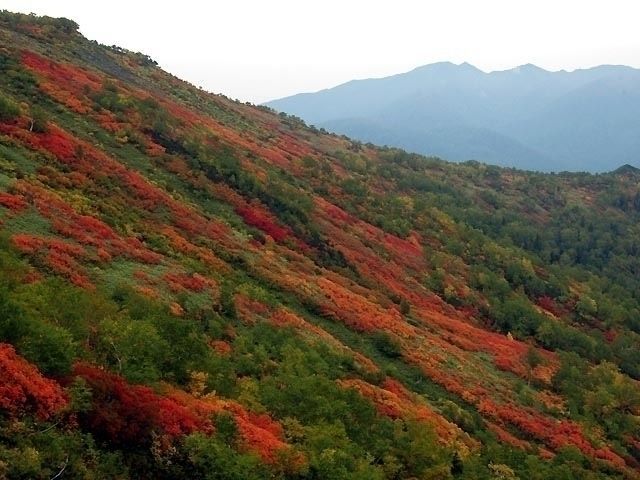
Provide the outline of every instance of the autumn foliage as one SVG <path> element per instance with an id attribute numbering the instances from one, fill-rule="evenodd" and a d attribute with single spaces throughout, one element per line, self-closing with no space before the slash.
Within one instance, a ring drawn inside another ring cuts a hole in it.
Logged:
<path id="1" fill-rule="evenodd" d="M 483 400 L 479 405 L 479 411 L 484 414 L 501 420 L 517 427 L 533 439 L 541 440 L 550 447 L 555 450 L 568 446 L 575 446 L 586 455 L 606 461 L 611 464 L 620 467 L 625 467 L 625 460 L 615 453 L 608 447 L 595 447 L 585 436 L 581 426 L 574 422 L 567 420 L 558 421 L 545 417 L 538 413 L 512 404 L 496 404 L 488 400 Z"/>
<path id="2" fill-rule="evenodd" d="M 276 220 L 272 214 L 258 204 L 249 205 L 237 208 L 236 211 L 244 220 L 249 225 L 258 228 L 270 236 L 277 242 L 281 242 L 291 235 L 290 229 L 278 225 Z"/>
<path id="3" fill-rule="evenodd" d="M 89 428 L 115 443 L 136 443 L 150 441 L 152 432 L 174 436 L 186 435 L 197 430 L 211 430 L 211 426 L 182 405 L 158 395 L 150 387 L 131 385 L 121 378 L 86 364 L 78 364 L 74 370 L 74 375 L 84 379 L 92 390 L 92 410 L 81 417 L 81 421 Z"/>
<path id="4" fill-rule="evenodd" d="M 83 114 L 90 111 L 90 104 L 85 97 L 85 93 L 98 90 L 101 86 L 101 80 L 97 75 L 69 64 L 64 64 L 53 62 L 33 52 L 23 52 L 22 59 L 25 66 L 45 80 L 39 84 L 41 89 L 56 100 L 77 112 Z"/>
<path id="5" fill-rule="evenodd" d="M 42 376 L 37 368 L 18 355 L 12 346 L 5 344 L 0 344 L 0 412 L 13 416 L 33 414 L 42 420 L 48 420 L 67 406 L 67 398 L 63 390 L 58 383 Z"/>
<path id="6" fill-rule="evenodd" d="M 88 255 L 82 246 L 60 240 L 56 238 L 36 236 L 25 234 L 17 234 L 12 237 L 12 241 L 16 248 L 22 252 L 42 261 L 43 264 L 58 274 L 67 278 L 76 285 L 87 288 L 93 288 L 93 286 L 80 262 Z"/>
<path id="7" fill-rule="evenodd" d="M 238 426 L 239 433 L 247 449 L 258 454 L 268 463 L 276 460 L 278 451 L 289 447 L 282 439 L 282 428 L 267 415 L 263 414 L 257 415 L 249 412 L 236 402 L 220 399 L 214 396 L 208 396 L 197 398 L 183 391 L 166 386 L 163 393 L 157 393 L 149 387 L 129 384 L 123 378 L 93 366 L 81 363 L 75 366 L 73 374 L 85 380 L 92 391 L 92 405 L 90 411 L 80 416 L 80 421 L 88 428 L 104 437 L 114 444 L 137 445 L 150 442 L 154 434 L 176 438 L 196 432 L 211 434 L 215 432 L 213 417 L 217 414 L 224 412 L 232 414 Z"/>
<path id="8" fill-rule="evenodd" d="M 10 210 L 15 211 L 19 211 L 25 208 L 27 204 L 23 197 L 19 195 L 15 195 L 8 193 L 4 192 L 0 192 L 0 205 Z"/>
<path id="9" fill-rule="evenodd" d="M 85 380 L 91 405 L 58 430 L 79 428 L 121 451 L 153 446 L 158 437 L 174 446 L 188 435 L 214 443 L 218 416 L 234 419 L 233 453 L 251 452 L 275 469 L 282 454 L 308 448 L 311 475 L 341 478 L 423 478 L 401 469 L 404 461 L 375 450 L 387 440 L 368 436 L 410 424 L 434 429 L 447 456 L 473 451 L 486 466 L 489 454 L 517 463 L 523 451 L 542 464 L 572 445 L 602 471 L 624 473 L 638 465 L 637 415 L 636 330 L 637 299 L 620 283 L 605 291 L 602 287 L 624 273 L 609 230 L 593 245 L 582 242 L 601 224 L 587 217 L 614 210 L 612 227 L 624 238 L 629 271 L 636 271 L 634 223 L 615 223 L 637 207 L 637 178 L 623 184 L 613 177 L 538 176 L 469 164 L 453 165 L 388 148 L 380 149 L 306 126 L 298 119 L 209 94 L 161 71 L 141 54 L 90 44 L 78 34 L 57 37 L 46 28 L 25 24 L 15 31 L 0 17 L 0 37 L 13 39 L 0 53 L 0 88 L 16 112 L 0 123 L 0 244 L 0 269 L 11 270 L 11 280 L 0 284 L 16 300 L 16 318 L 43 319 L 51 345 L 74 345 L 78 351 L 72 376 L 57 383 L 44 377 L 9 345 L 0 344 L 0 412 L 11 423 L 24 416 L 50 421 L 74 403 L 67 399 L 74 377 Z M 324 398 L 315 423 L 297 419 L 296 406 L 278 404 L 296 387 Z M 353 406 L 365 404 L 379 426 L 355 425 Z M 605 373 L 591 372 L 604 359 L 614 364 L 620 395 Z M 183 387 L 195 368 L 204 380 L 200 388 Z M 590 253 L 602 242 L 607 261 L 591 262 Z M 564 196 L 585 207 L 566 213 Z M 319 388 L 348 399 L 335 404 Z M 32 128 L 39 111 L 47 128 Z M 602 276 L 602 268 L 617 268 L 616 275 Z M 517 330 L 528 313 L 532 324 Z M 450 464 L 434 476 L 447 477 Z M 514 316 L 505 324 L 498 313 Z M 491 475 L 479 466 L 479 478 Z M 0 444 L 0 478 L 4 459 Z M 572 228 L 585 230 L 572 238 Z"/>
<path id="10" fill-rule="evenodd" d="M 338 383 L 345 388 L 352 388 L 373 401 L 379 413 L 394 419 L 398 418 L 416 420 L 427 423 L 436 429 L 439 438 L 446 443 L 451 443 L 458 438 L 463 439 L 470 447 L 475 445 L 458 427 L 448 421 L 411 393 L 399 382 L 388 377 L 380 387 L 375 386 L 360 380 L 354 379 L 343 380 Z"/>

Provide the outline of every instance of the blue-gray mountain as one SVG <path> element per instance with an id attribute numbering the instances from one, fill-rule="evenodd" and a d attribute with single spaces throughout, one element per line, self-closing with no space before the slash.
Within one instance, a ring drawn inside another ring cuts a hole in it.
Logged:
<path id="1" fill-rule="evenodd" d="M 543 171 L 610 171 L 624 164 L 640 166 L 640 70 L 624 66 L 601 66 L 583 70 L 550 72 L 530 64 L 509 70 L 486 73 L 469 64 L 435 63 L 406 73 L 384 78 L 352 81 L 327 90 L 296 95 L 267 103 L 271 108 L 298 116 L 311 124 L 364 141 L 402 147 L 407 150 L 457 161 L 476 160 L 494 164 Z"/>

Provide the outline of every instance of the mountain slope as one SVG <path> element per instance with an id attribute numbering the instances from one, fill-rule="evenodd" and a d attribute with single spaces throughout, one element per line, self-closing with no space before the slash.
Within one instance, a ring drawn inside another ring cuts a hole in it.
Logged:
<path id="1" fill-rule="evenodd" d="M 0 474 L 14 478 L 223 478 L 370 479 L 429 478 L 638 478 L 639 428 L 640 176 L 632 167 L 608 175 L 532 174 L 471 163 L 457 165 L 321 133 L 291 117 L 205 93 L 159 69 L 149 57 L 85 40 L 71 21 L 3 13 L 0 17 L 0 338 Z"/>
<path id="2" fill-rule="evenodd" d="M 526 65 L 510 70 L 485 73 L 468 64 L 437 63 L 418 68 L 410 72 L 385 78 L 354 81 L 321 92 L 296 95 L 266 103 L 271 107 L 300 117 L 306 121 L 329 130 L 350 135 L 361 140 L 401 147 L 417 152 L 460 161 L 473 159 L 489 163 L 542 171 L 610 171 L 625 163 L 640 164 L 640 154 L 638 125 L 634 118 L 640 106 L 638 94 L 640 71 L 624 66 L 602 66 L 584 70 L 549 72 L 532 65 Z"/>
<path id="3" fill-rule="evenodd" d="M 441 157 L 454 161 L 463 161 L 470 158 L 480 158 L 487 163 L 497 165 L 510 166 L 515 158 L 521 165 L 529 165 L 531 169 L 544 164 L 551 164 L 551 160 L 539 152 L 535 151 L 516 141 L 511 138 L 487 129 L 467 126 L 443 126 L 425 130 L 413 130 L 406 128 L 388 127 L 383 120 L 356 119 L 348 118 L 324 123 L 320 126 L 329 131 L 342 133 L 352 138 L 356 138 L 366 142 L 373 142 L 386 145 L 401 145 L 409 151 L 429 151 Z"/>

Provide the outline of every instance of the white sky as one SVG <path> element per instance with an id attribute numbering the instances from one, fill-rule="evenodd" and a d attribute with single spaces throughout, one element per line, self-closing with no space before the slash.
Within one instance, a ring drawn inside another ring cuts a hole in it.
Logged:
<path id="1" fill-rule="evenodd" d="M 435 61 L 469 62 L 486 71 L 504 69 L 530 62 L 551 70 L 581 68 L 606 63 L 640 67 L 640 3 L 636 0 L 364 0 L 227 0 L 135 1 L 109 0 L 96 2 L 87 0 L 0 0 L 0 9 L 68 17 L 78 22 L 84 35 L 99 42 L 149 54 L 170 72 L 208 90 L 256 103 L 304 91 L 316 91 L 356 78 L 380 77 L 402 72 Z"/>

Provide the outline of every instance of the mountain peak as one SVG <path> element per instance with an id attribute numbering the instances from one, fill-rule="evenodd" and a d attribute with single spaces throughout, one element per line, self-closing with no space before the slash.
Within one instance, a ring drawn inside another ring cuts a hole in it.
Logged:
<path id="1" fill-rule="evenodd" d="M 467 62 L 457 64 L 445 61 L 422 66 L 408 72 L 370 81 L 366 80 L 322 92 L 322 96 L 291 97 L 269 102 L 272 107 L 300 117 L 316 125 L 366 141 L 387 144 L 424 154 L 461 161 L 475 159 L 494 164 L 541 171 L 574 171 L 607 172 L 626 162 L 635 165 L 640 156 L 640 147 L 635 140 L 640 134 L 640 124 L 633 121 L 640 109 L 639 71 L 627 67 L 603 66 L 571 71 L 548 71 L 532 63 L 526 63 L 514 68 L 486 73 Z"/>
<path id="2" fill-rule="evenodd" d="M 546 70 L 531 63 L 527 63 L 516 67 L 510 70 L 511 71 L 515 73 L 550 73 L 550 72 Z"/>
<path id="3" fill-rule="evenodd" d="M 629 164 L 625 164 L 611 172 L 615 175 L 634 175 L 632 176 L 640 175 L 640 168 L 635 167 Z"/>
<path id="4" fill-rule="evenodd" d="M 467 62 L 465 62 L 458 64 L 448 61 L 442 61 L 428 64 L 420 66 L 407 73 L 420 72 L 438 73 L 471 72 L 482 72 L 478 68 Z"/>

